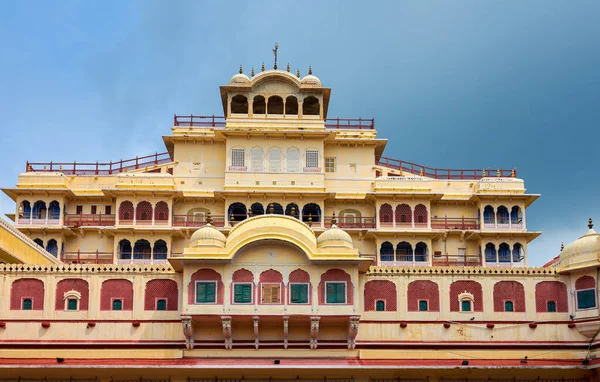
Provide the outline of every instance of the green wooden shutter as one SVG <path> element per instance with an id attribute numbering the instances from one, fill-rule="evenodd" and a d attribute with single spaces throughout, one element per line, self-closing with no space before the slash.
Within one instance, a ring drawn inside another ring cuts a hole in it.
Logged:
<path id="1" fill-rule="evenodd" d="M 166 311 L 166 300 L 162 299 L 161 299 L 157 301 L 157 306 L 156 310 L 159 311 Z"/>
<path id="2" fill-rule="evenodd" d="M 337 298 L 336 296 L 337 303 L 344 303 L 346 302 L 345 289 L 345 284 L 339 283 L 341 284 L 336 284 L 336 292 Z"/>
<path id="3" fill-rule="evenodd" d="M 205 290 L 205 302 L 211 303 L 215 303 L 216 301 L 216 283 L 210 282 L 211 283 L 206 283 Z"/>
<path id="4" fill-rule="evenodd" d="M 30 299 L 24 299 L 23 302 L 23 310 L 32 310 L 32 300 Z"/>
<path id="5" fill-rule="evenodd" d="M 67 309 L 70 310 L 77 310 L 77 300 L 75 299 L 68 299 L 67 304 Z"/>
<path id="6" fill-rule="evenodd" d="M 291 302 L 294 303 L 308 303 L 308 285 L 302 284 L 292 284 L 291 289 Z"/>
<path id="7" fill-rule="evenodd" d="M 252 302 L 252 298 L 251 294 L 252 290 L 252 285 L 244 284 L 236 284 L 234 290 L 234 302 L 237 303 L 250 303 Z"/>
<path id="8" fill-rule="evenodd" d="M 335 284 L 329 283 L 327 284 L 326 293 L 326 302 L 329 303 L 336 303 L 337 301 L 336 302 Z"/>

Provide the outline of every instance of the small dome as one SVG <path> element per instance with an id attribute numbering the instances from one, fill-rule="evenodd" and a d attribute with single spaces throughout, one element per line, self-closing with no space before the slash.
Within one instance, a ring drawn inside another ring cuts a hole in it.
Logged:
<path id="1" fill-rule="evenodd" d="M 250 80 L 248 76 L 244 74 L 240 73 L 234 75 L 231 79 L 229 83 L 230 86 L 239 86 L 248 85 L 250 84 Z"/>
<path id="2" fill-rule="evenodd" d="M 592 219 L 590 218 L 588 225 L 589 229 L 586 234 L 585 234 L 578 239 L 564 247 L 564 248 L 559 255 L 558 267 L 572 269 L 598 265 L 600 252 L 600 236 L 593 228 Z"/>
<path id="3" fill-rule="evenodd" d="M 222 233 L 211 224 L 207 224 L 196 231 L 192 234 L 191 238 L 190 247 L 215 246 L 223 248 L 225 247 L 226 239 L 225 235 Z"/>
<path id="4" fill-rule="evenodd" d="M 303 77 L 301 81 L 301 86 L 306 87 L 311 87 L 315 88 L 322 87 L 321 80 L 317 77 L 312 75 L 308 75 L 304 77 Z"/>
<path id="5" fill-rule="evenodd" d="M 334 223 L 330 228 L 324 231 L 317 239 L 317 245 L 319 248 L 332 247 L 345 247 L 350 249 L 354 249 L 353 241 L 350 235 L 343 230 L 339 228 Z"/>

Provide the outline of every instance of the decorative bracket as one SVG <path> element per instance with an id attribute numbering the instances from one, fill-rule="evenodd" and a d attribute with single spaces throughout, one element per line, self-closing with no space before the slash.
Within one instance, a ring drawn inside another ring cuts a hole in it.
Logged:
<path id="1" fill-rule="evenodd" d="M 190 316 L 182 316 L 182 321 L 183 333 L 186 339 L 186 349 L 192 350 L 194 347 L 194 337 L 192 321 L 192 317 Z"/>
<path id="2" fill-rule="evenodd" d="M 284 348 L 287 349 L 288 347 L 288 337 L 289 325 L 288 327 L 289 322 L 289 318 L 288 316 L 284 316 L 283 319 L 283 332 Z"/>
<path id="3" fill-rule="evenodd" d="M 255 348 L 258 349 L 259 347 L 259 317 L 257 316 L 253 316 L 254 338 L 255 336 Z"/>
<path id="4" fill-rule="evenodd" d="M 310 343 L 310 348 L 312 349 L 316 349 L 318 345 L 318 339 L 319 327 L 320 317 L 311 317 L 311 327 L 310 336 L 311 334 Z"/>
<path id="5" fill-rule="evenodd" d="M 222 323 L 223 333 L 225 340 L 225 349 L 229 350 L 232 349 L 232 332 L 231 323 L 232 319 L 231 316 L 222 316 L 221 319 Z"/>
<path id="6" fill-rule="evenodd" d="M 349 319 L 349 330 L 348 334 L 347 343 L 348 349 L 355 349 L 355 340 L 358 333 L 359 323 L 360 320 L 360 316 L 351 316 Z"/>

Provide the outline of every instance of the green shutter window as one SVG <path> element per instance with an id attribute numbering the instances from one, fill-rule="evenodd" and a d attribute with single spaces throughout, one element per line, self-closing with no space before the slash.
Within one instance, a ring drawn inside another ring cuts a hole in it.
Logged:
<path id="1" fill-rule="evenodd" d="M 594 288 L 589 290 L 577 291 L 577 309 L 587 309 L 596 307 L 596 301 L 595 292 Z"/>
<path id="2" fill-rule="evenodd" d="M 385 302 L 381 300 L 380 300 L 376 302 L 376 311 L 385 311 Z"/>
<path id="3" fill-rule="evenodd" d="M 326 303 L 346 303 L 345 283 L 336 283 L 328 282 L 326 289 Z"/>
<path id="4" fill-rule="evenodd" d="M 547 306 L 547 312 L 556 312 L 556 302 L 554 301 L 548 301 Z"/>
<path id="5" fill-rule="evenodd" d="M 471 301 L 469 300 L 465 300 L 461 302 L 461 311 L 466 312 L 472 311 L 471 310 Z"/>
<path id="6" fill-rule="evenodd" d="M 22 309 L 25 310 L 32 310 L 32 300 L 30 299 L 24 299 L 22 303 Z"/>
<path id="7" fill-rule="evenodd" d="M 428 311 L 428 302 L 426 300 L 423 300 L 419 301 L 419 311 Z"/>
<path id="8" fill-rule="evenodd" d="M 514 305 L 512 301 L 506 301 L 504 304 L 505 313 L 506 312 L 513 312 L 514 310 Z"/>
<path id="9" fill-rule="evenodd" d="M 252 301 L 252 285 L 250 284 L 235 284 L 234 289 L 234 303 L 251 303 Z"/>
<path id="10" fill-rule="evenodd" d="M 164 299 L 161 299 L 157 301 L 156 310 L 159 311 L 166 311 L 167 303 L 168 302 Z"/>
<path id="11" fill-rule="evenodd" d="M 67 302 L 67 310 L 77 310 L 77 299 L 68 299 Z"/>
<path id="12" fill-rule="evenodd" d="M 292 284 L 291 287 L 291 303 L 298 304 L 304 304 L 308 303 L 308 285 L 306 284 Z"/>
<path id="13" fill-rule="evenodd" d="M 122 300 L 118 299 L 114 299 L 112 303 L 112 310 L 115 311 L 121 311 L 122 309 Z"/>
<path id="14" fill-rule="evenodd" d="M 216 282 L 198 282 L 196 285 L 196 303 L 216 303 Z"/>

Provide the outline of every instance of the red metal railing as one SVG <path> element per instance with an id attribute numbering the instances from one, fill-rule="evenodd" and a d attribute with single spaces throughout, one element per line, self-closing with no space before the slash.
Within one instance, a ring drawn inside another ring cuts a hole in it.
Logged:
<path id="1" fill-rule="evenodd" d="M 77 227 L 84 226 L 115 226 L 115 214 L 66 214 L 64 220 L 64 224 L 67 226 Z"/>
<path id="2" fill-rule="evenodd" d="M 479 230 L 479 219 L 475 218 L 463 218 L 465 217 L 457 218 L 452 218 L 445 217 L 441 218 L 431 218 L 431 225 L 432 229 L 443 229 L 466 230 Z"/>
<path id="3" fill-rule="evenodd" d="M 377 165 L 409 173 L 428 177 L 436 179 L 466 179 L 477 180 L 486 177 L 516 177 L 516 169 L 510 170 L 501 169 L 497 170 L 493 170 L 489 169 L 485 170 L 477 170 L 473 169 L 469 170 L 463 169 L 451 169 L 433 168 L 413 163 L 381 156 L 377 163 Z"/>
<path id="4" fill-rule="evenodd" d="M 351 129 L 368 130 L 372 130 L 375 128 L 374 119 L 361 119 L 363 118 L 353 119 L 327 118 L 329 119 L 325 119 L 325 127 L 328 129 Z"/>
<path id="5" fill-rule="evenodd" d="M 66 263 L 75 263 L 79 264 L 84 263 L 107 264 L 113 264 L 113 252 L 88 251 L 79 251 L 62 252 L 61 256 L 61 260 Z M 103 257 L 102 259 L 99 257 Z"/>
<path id="6" fill-rule="evenodd" d="M 471 256 L 449 255 L 434 255 L 432 261 L 432 266 L 478 266 L 482 264 L 480 256 Z"/>
<path id="7" fill-rule="evenodd" d="M 165 163 L 171 162 L 172 160 L 168 152 L 152 154 L 151 155 L 113 162 L 78 163 L 76 162 L 27 162 L 26 167 L 26 172 L 60 172 L 66 175 L 109 175 Z"/>
<path id="8" fill-rule="evenodd" d="M 337 217 L 337 221 L 336 225 L 340 228 L 347 229 L 355 229 L 376 228 L 376 217 Z M 326 216 L 324 219 L 324 224 L 325 228 L 331 227 L 331 222 L 332 216 Z"/>
<path id="9" fill-rule="evenodd" d="M 224 116 L 214 116 L 216 115 L 207 116 L 181 115 L 174 115 L 174 126 L 204 127 L 225 127 L 225 120 L 226 120 Z"/>
<path id="10" fill-rule="evenodd" d="M 172 220 L 172 225 L 175 227 L 200 227 L 207 224 L 206 217 L 193 216 L 185 215 L 173 215 Z M 225 222 L 224 216 L 218 216 L 212 215 L 213 222 L 212 224 L 216 227 L 223 227 Z"/>

